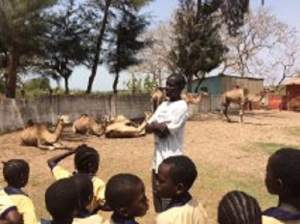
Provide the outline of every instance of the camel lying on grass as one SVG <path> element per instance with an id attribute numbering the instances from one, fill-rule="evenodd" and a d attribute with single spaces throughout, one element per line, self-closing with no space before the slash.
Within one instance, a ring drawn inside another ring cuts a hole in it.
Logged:
<path id="1" fill-rule="evenodd" d="M 67 148 L 59 142 L 62 133 L 65 126 L 70 123 L 69 117 L 65 115 L 61 115 L 58 119 L 54 132 L 50 132 L 45 124 L 36 124 L 31 121 L 29 121 L 27 127 L 21 132 L 20 136 L 22 145 L 30 146 L 34 146 L 44 150 L 65 149 Z"/>

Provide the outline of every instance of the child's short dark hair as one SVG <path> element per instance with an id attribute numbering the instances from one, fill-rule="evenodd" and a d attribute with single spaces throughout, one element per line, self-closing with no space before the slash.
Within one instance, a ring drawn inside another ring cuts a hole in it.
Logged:
<path id="1" fill-rule="evenodd" d="M 287 187 L 290 195 L 296 197 L 300 196 L 300 150 L 292 148 L 281 148 L 273 154 L 272 155 L 269 160 L 268 165 L 271 168 L 272 172 L 276 177 L 281 179 L 285 187 Z"/>
<path id="2" fill-rule="evenodd" d="M 173 156 L 168 158 L 163 161 L 163 164 L 167 164 L 171 166 L 170 171 L 170 176 L 172 180 L 175 184 L 183 183 L 187 189 L 187 190 L 190 189 L 198 175 L 196 166 L 192 160 L 186 156 L 181 155 L 179 156 Z"/>
<path id="3" fill-rule="evenodd" d="M 81 172 L 88 173 L 86 172 L 90 172 L 90 167 L 89 167 L 91 163 L 95 165 L 94 169 L 95 173 L 98 168 L 100 157 L 98 153 L 94 148 L 90 147 L 85 144 L 78 146 L 75 156 L 74 160 L 76 169 Z"/>
<path id="4" fill-rule="evenodd" d="M 23 184 L 19 182 L 21 181 L 21 175 L 28 175 L 30 170 L 29 165 L 25 160 L 21 159 L 13 159 L 6 162 L 3 162 L 4 165 L 3 170 L 3 175 L 5 180 L 8 184 L 9 185 L 15 187 L 22 187 L 24 186 L 19 186 Z"/>
<path id="5" fill-rule="evenodd" d="M 134 199 L 134 194 L 138 188 L 139 187 L 144 185 L 142 180 L 137 176 L 132 174 L 128 174 L 124 173 L 126 174 L 118 174 L 110 178 L 106 185 L 105 198 L 107 203 L 112 210 L 115 210 L 119 208 L 126 207 L 130 206 Z"/>
<path id="6" fill-rule="evenodd" d="M 66 178 L 57 181 L 51 185 L 50 186 L 46 191 L 45 196 L 46 207 L 53 219 L 61 219 L 70 218 L 73 216 L 74 212 L 78 207 L 79 201 L 77 188 L 73 185 L 75 185 L 74 182 L 71 178 Z"/>
<path id="7" fill-rule="evenodd" d="M 233 191 L 226 194 L 221 200 L 218 207 L 218 224 L 246 224 L 250 223 L 255 224 L 262 224 L 262 216 L 261 209 L 256 199 L 245 193 L 240 191 Z"/>
<path id="8" fill-rule="evenodd" d="M 74 182 L 76 189 L 77 187 L 78 193 L 80 205 L 81 206 L 87 206 L 90 202 L 89 200 L 90 198 L 93 194 L 93 184 L 88 174 L 80 174 L 80 173 L 72 176 L 71 178 Z M 79 208 L 82 209 L 82 208 L 83 207 Z"/>

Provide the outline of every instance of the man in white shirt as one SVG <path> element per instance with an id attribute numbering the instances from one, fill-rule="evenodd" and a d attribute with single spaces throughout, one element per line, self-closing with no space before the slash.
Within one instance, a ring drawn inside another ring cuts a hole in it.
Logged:
<path id="1" fill-rule="evenodd" d="M 167 101 L 162 103 L 157 109 L 153 115 L 148 122 L 145 130 L 149 133 L 154 133 L 155 141 L 155 148 L 152 167 L 153 168 L 152 177 L 153 197 L 154 205 L 156 212 L 161 212 L 165 206 L 164 201 L 155 194 L 156 177 L 159 166 L 163 160 L 169 157 L 183 154 L 183 140 L 184 128 L 188 115 L 188 107 L 186 102 L 181 99 L 181 91 L 184 89 L 186 82 L 184 77 L 180 75 L 172 75 L 168 77 L 166 85 L 166 96 L 170 99 Z"/>

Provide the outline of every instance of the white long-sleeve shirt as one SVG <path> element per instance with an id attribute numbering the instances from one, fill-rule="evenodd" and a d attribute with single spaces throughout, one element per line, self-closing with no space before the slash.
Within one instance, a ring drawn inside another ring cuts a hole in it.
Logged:
<path id="1" fill-rule="evenodd" d="M 153 122 L 163 123 L 164 122 L 166 123 L 170 133 L 167 137 L 161 138 L 155 135 L 155 149 L 153 159 L 153 169 L 157 172 L 159 166 L 163 160 L 169 157 L 183 154 L 183 141 L 184 129 L 185 123 L 188 117 L 188 108 L 187 103 L 183 100 L 180 100 L 172 102 L 167 101 L 162 103 L 157 109 L 153 115 L 148 122 L 150 124 Z"/>

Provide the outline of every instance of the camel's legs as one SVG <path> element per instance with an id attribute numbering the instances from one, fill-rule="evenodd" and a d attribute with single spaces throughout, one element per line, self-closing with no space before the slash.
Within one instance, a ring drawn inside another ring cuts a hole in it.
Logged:
<path id="1" fill-rule="evenodd" d="M 245 102 L 243 103 L 241 103 L 240 106 L 239 117 L 240 115 L 240 123 L 243 123 L 244 109 L 247 103 Z"/>
<path id="2" fill-rule="evenodd" d="M 227 102 L 223 104 L 222 112 L 223 114 L 227 120 L 227 122 L 231 122 L 231 121 L 228 115 L 228 110 L 230 103 Z"/>

